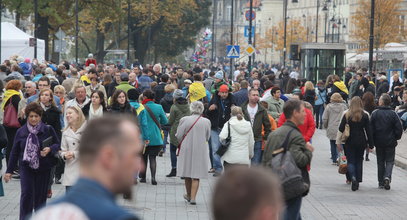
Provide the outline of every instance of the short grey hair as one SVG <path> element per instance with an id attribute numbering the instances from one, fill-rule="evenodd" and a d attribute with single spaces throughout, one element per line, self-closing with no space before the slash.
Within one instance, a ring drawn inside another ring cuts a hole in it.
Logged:
<path id="1" fill-rule="evenodd" d="M 202 102 L 200 101 L 196 101 L 194 102 L 193 102 L 190 104 L 190 108 L 191 114 L 198 114 L 198 115 L 202 114 L 204 110 L 204 106 Z"/>
<path id="2" fill-rule="evenodd" d="M 25 84 L 28 84 L 35 88 L 37 87 L 35 82 L 31 81 L 26 81 Z"/>

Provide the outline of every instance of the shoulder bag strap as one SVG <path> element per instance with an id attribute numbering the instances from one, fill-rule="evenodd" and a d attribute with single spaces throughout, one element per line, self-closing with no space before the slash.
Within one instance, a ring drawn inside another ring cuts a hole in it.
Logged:
<path id="1" fill-rule="evenodd" d="M 203 115 L 200 115 L 188 130 L 183 136 L 181 141 L 180 142 L 178 146 L 177 156 L 178 156 L 181 148 L 181 145 L 187 135 L 191 130 L 197 122 L 202 116 Z"/>
<path id="2" fill-rule="evenodd" d="M 226 138 L 230 139 L 231 135 L 230 137 L 230 122 L 228 122 L 228 137 Z"/>
<path id="3" fill-rule="evenodd" d="M 287 135 L 282 145 L 281 144 L 281 148 L 283 148 L 285 153 L 288 149 L 288 142 L 290 135 L 295 129 L 294 128 L 290 130 Z"/>
<path id="4" fill-rule="evenodd" d="M 157 119 L 151 110 L 147 105 L 144 105 L 145 109 L 146 109 L 150 116 L 153 120 L 159 129 L 161 130 L 161 125 L 158 121 Z"/>

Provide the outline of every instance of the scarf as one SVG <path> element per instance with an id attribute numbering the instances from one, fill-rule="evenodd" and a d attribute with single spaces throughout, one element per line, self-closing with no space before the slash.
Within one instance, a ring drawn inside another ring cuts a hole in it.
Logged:
<path id="1" fill-rule="evenodd" d="M 39 157 L 40 147 L 39 140 L 37 135 L 41 129 L 44 125 L 41 121 L 38 125 L 34 126 L 33 126 L 26 122 L 29 133 L 29 134 L 26 141 L 26 144 L 23 157 L 23 161 L 28 162 L 29 167 L 33 169 L 38 169 L 39 167 Z"/>
<path id="2" fill-rule="evenodd" d="M 99 118 L 103 116 L 103 107 L 100 105 L 98 109 L 95 111 L 92 104 L 91 103 L 89 110 L 89 120 L 96 118 Z"/>
<path id="3" fill-rule="evenodd" d="M 154 100 L 152 99 L 146 99 L 142 101 L 142 104 L 145 105 L 146 103 L 150 101 L 154 102 Z"/>
<path id="4" fill-rule="evenodd" d="M 2 110 L 4 110 L 5 106 L 5 105 L 10 98 L 15 95 L 19 95 L 20 97 L 21 98 L 22 98 L 21 93 L 18 91 L 11 89 L 9 89 L 4 92 L 4 96 L 3 101 L 1 105 Z"/>

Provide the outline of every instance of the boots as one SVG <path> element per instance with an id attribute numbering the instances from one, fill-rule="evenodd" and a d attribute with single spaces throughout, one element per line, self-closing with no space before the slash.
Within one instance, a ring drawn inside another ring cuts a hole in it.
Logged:
<path id="1" fill-rule="evenodd" d="M 168 177 L 175 177 L 176 175 L 176 168 L 172 168 L 170 173 L 167 175 L 165 176 Z"/>

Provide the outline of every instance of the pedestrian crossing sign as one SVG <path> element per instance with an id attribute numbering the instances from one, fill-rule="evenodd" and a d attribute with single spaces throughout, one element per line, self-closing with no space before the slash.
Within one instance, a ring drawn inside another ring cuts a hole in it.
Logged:
<path id="1" fill-rule="evenodd" d="M 238 45 L 228 45 L 227 48 L 227 58 L 239 58 L 240 56 L 240 46 Z"/>

